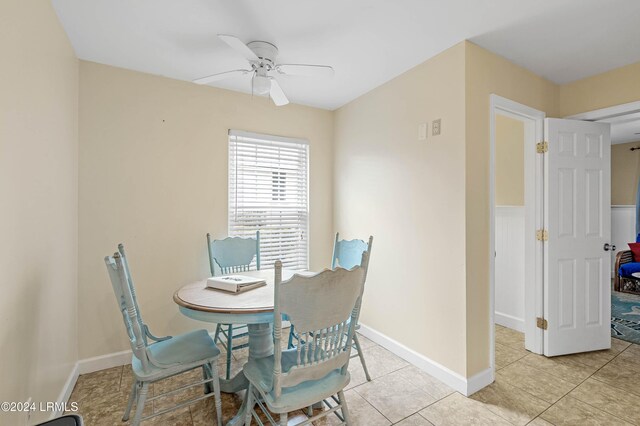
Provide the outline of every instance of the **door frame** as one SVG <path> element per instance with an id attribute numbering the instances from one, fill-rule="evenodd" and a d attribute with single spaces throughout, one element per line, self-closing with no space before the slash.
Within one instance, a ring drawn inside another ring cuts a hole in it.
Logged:
<path id="1" fill-rule="evenodd" d="M 542 242 L 535 239 L 535 230 L 543 228 L 543 157 L 536 154 L 536 143 L 543 140 L 544 120 L 546 113 L 495 94 L 490 94 L 490 192 L 490 227 L 490 248 L 489 252 L 490 272 L 489 282 L 490 288 L 490 363 L 493 374 L 495 375 L 495 185 L 495 158 L 496 154 L 495 129 L 496 114 L 505 115 L 523 121 L 525 128 L 525 187 L 533 187 L 536 191 L 525 192 L 525 219 L 525 241 L 525 245 L 535 249 L 535 258 L 525 260 L 525 348 L 532 352 L 543 353 L 543 330 L 536 328 L 536 317 L 543 315 L 543 251 Z"/>
<path id="2" fill-rule="evenodd" d="M 563 118 L 567 119 L 571 119 L 587 121 L 597 121 L 610 118 L 627 115 L 634 113 L 640 112 L 640 101 L 633 101 L 635 102 L 626 103 L 613 106 L 571 115 Z"/>

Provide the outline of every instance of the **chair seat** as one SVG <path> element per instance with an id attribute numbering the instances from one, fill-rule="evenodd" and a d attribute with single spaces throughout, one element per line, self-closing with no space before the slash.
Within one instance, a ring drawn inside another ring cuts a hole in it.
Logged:
<path id="1" fill-rule="evenodd" d="M 640 272 L 640 262 L 631 262 L 620 265 L 619 274 L 620 275 L 624 277 L 631 277 L 633 273 L 635 273 Z"/>
<path id="2" fill-rule="evenodd" d="M 340 369 L 334 370 L 321 379 L 302 382 L 294 387 L 282 388 L 282 395 L 276 400 L 272 394 L 273 382 L 274 355 L 262 358 L 249 360 L 243 367 L 243 371 L 247 379 L 262 392 L 270 410 L 275 413 L 283 413 L 306 407 L 335 394 L 346 386 L 350 380 L 350 374 L 342 375 Z M 288 372 L 296 363 L 297 356 L 296 349 L 282 351 L 282 373 Z"/>
<path id="3" fill-rule="evenodd" d="M 151 365 L 148 372 L 143 371 L 141 362 L 133 355 L 132 366 L 134 374 L 141 379 L 147 379 L 152 376 L 160 374 L 167 369 L 173 369 L 177 367 L 190 366 L 199 362 L 220 356 L 220 351 L 214 343 L 206 330 L 202 329 L 187 333 L 172 337 L 172 338 L 149 345 L 148 350 L 155 359 L 159 365 Z"/>

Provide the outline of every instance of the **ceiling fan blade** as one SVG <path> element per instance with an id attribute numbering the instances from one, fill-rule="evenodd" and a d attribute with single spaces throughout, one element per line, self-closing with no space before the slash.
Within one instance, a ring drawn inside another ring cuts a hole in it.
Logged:
<path id="1" fill-rule="evenodd" d="M 244 43 L 241 40 L 234 36 L 221 34 L 217 34 L 219 38 L 249 61 L 258 61 L 259 59 L 257 55 Z"/>
<path id="2" fill-rule="evenodd" d="M 270 96 L 273 101 L 275 105 L 280 106 L 287 105 L 289 101 L 283 91 L 277 80 L 275 78 L 271 78 L 271 83 Z"/>
<path id="3" fill-rule="evenodd" d="M 235 70 L 219 73 L 193 80 L 193 83 L 200 84 L 207 84 L 214 81 L 217 81 L 235 76 L 242 75 L 252 72 L 251 70 L 238 69 L 240 70 Z"/>
<path id="4" fill-rule="evenodd" d="M 290 75 L 304 76 L 315 77 L 322 77 L 329 78 L 334 76 L 334 70 L 331 66 L 319 65 L 295 64 L 279 64 L 275 67 L 277 71 L 283 74 Z"/>

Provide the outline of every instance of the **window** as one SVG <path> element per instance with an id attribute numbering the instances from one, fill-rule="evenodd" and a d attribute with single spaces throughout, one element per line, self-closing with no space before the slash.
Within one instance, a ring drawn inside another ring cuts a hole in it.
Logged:
<path id="1" fill-rule="evenodd" d="M 281 260 L 284 267 L 291 269 L 308 269 L 308 216 L 309 212 L 308 191 L 308 145 L 304 141 L 274 136 L 254 134 L 240 131 L 229 130 L 229 236 L 255 237 L 256 231 L 260 230 L 261 269 L 271 269 L 277 259 Z"/>

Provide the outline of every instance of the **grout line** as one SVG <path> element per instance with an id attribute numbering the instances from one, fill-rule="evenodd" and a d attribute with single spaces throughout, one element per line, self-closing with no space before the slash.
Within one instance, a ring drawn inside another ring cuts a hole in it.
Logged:
<path id="1" fill-rule="evenodd" d="M 591 378 L 599 371 L 614 360 L 621 354 L 627 350 L 632 344 L 626 347 L 626 348 L 619 352 L 612 358 L 600 367 L 598 368 L 592 373 L 566 393 L 560 397 L 557 401 L 553 403 L 543 411 L 536 416 L 536 418 L 541 416 L 550 409 L 567 396 L 570 396 L 575 399 L 590 406 L 595 409 L 599 411 L 612 416 L 621 420 L 626 421 L 619 417 L 592 405 L 573 396 L 569 394 L 579 387 L 586 381 Z M 512 386 L 516 387 L 522 391 L 531 395 L 528 391 L 525 390 L 514 384 Z M 586 365 L 574 360 L 569 360 L 577 362 L 582 366 L 591 367 L 593 366 Z M 530 354 L 523 357 L 518 360 L 511 363 L 510 365 L 521 360 Z M 532 368 L 539 371 L 544 371 L 537 368 L 533 366 L 529 366 Z M 568 380 L 560 379 L 572 385 L 573 383 L 566 381 Z M 604 383 L 598 380 L 594 378 L 594 380 Z M 539 400 L 540 398 L 535 397 Z M 499 370 L 496 370 L 496 374 L 497 372 Z M 531 420 L 532 422 L 535 418 Z M 542 419 L 547 421 L 544 418 Z M 621 390 L 623 389 L 617 388 Z M 538 354 L 533 354 L 536 355 Z"/>
<path id="2" fill-rule="evenodd" d="M 564 395 L 542 412 L 538 415 L 539 417 L 550 409 L 563 399 L 568 395 L 575 399 L 590 406 L 595 409 L 604 413 L 612 416 L 621 420 L 626 421 L 620 418 L 592 405 L 573 396 L 569 394 L 580 386 L 589 379 L 593 377 L 596 373 L 602 369 L 614 360 L 621 354 L 628 349 L 629 345 L 628 347 L 618 353 L 610 360 L 597 369 L 590 375 Z M 598 380 L 595 378 L 593 379 L 601 383 L 605 383 Z"/>
<path id="3" fill-rule="evenodd" d="M 357 391 L 357 388 L 362 387 L 367 384 L 386 376 L 412 366 L 413 365 L 409 363 L 408 365 L 404 366 L 372 379 L 371 382 L 366 381 L 363 383 L 353 387 L 349 389 L 355 392 L 366 402 L 370 405 L 377 411 L 386 419 L 393 425 L 409 417 L 419 413 L 422 410 L 434 404 L 440 400 L 445 398 L 446 396 L 442 398 L 437 399 L 427 392 L 421 389 L 421 391 L 429 396 L 434 398 L 434 400 L 417 411 L 410 414 L 406 417 L 394 423 L 392 420 L 387 417 L 371 403 L 367 400 L 365 396 L 361 394 Z M 407 381 L 403 379 L 405 382 Z"/>

